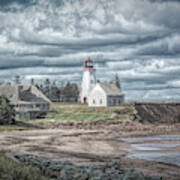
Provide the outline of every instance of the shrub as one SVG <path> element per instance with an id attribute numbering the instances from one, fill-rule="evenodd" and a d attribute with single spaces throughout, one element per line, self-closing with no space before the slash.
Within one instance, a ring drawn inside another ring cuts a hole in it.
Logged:
<path id="1" fill-rule="evenodd" d="M 9 100 L 4 96 L 0 96 L 0 125 L 9 124 L 14 124 L 15 122 L 15 111 L 12 105 L 11 105 Z"/>
<path id="2" fill-rule="evenodd" d="M 46 178 L 42 176 L 41 172 L 37 169 L 31 166 L 24 166 L 23 164 L 19 163 L 16 162 L 4 156 L 3 153 L 0 153 L 0 179 L 5 180 L 45 180 Z"/>

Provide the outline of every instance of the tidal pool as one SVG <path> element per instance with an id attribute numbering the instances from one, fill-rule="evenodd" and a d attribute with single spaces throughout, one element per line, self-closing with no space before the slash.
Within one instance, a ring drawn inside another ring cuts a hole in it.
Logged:
<path id="1" fill-rule="evenodd" d="M 129 153 L 127 157 L 130 158 L 142 159 L 152 161 L 167 163 L 180 166 L 180 135 L 167 135 L 163 136 L 155 136 L 149 137 L 129 138 L 121 138 L 120 140 L 122 141 L 131 143 L 131 148 L 129 149 Z"/>

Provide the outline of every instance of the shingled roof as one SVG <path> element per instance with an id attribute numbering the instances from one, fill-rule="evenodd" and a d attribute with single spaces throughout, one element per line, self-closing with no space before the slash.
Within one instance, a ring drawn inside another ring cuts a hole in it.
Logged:
<path id="1" fill-rule="evenodd" d="M 118 95 L 119 96 L 123 96 L 123 94 L 120 90 L 116 85 L 117 84 L 111 83 L 99 83 L 100 87 L 104 90 L 107 95 L 112 96 Z"/>
<path id="2" fill-rule="evenodd" d="M 20 91 L 19 97 L 21 101 L 34 102 L 46 102 L 42 97 L 38 97 L 38 96 L 32 93 L 30 89 L 26 90 L 25 90 L 21 92 Z"/>
<path id="3" fill-rule="evenodd" d="M 32 85 L 18 85 L 2 84 L 4 85 L 0 85 L 0 95 L 4 95 L 12 102 L 10 103 L 16 104 L 20 102 L 23 103 L 35 103 L 37 102 L 42 103 L 46 102 L 47 103 L 51 103 L 51 101 L 39 90 L 34 86 Z"/>

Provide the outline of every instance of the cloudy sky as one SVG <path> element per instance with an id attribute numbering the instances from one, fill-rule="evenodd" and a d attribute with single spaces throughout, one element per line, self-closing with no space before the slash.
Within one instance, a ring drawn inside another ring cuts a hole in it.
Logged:
<path id="1" fill-rule="evenodd" d="M 141 101 L 180 101 L 180 0 L 78 0 L 0 0 L 0 82 L 6 82 L 13 79 L 15 75 L 21 75 L 24 80 L 28 81 L 32 78 L 37 80 L 44 79 L 48 77 L 53 80 L 64 81 L 70 80 L 80 82 L 82 73 L 82 66 L 85 59 L 90 56 L 95 62 L 97 78 L 102 81 L 111 81 L 116 73 L 120 76 L 122 88 L 126 95 L 126 100 L 132 101 L 136 100 Z"/>

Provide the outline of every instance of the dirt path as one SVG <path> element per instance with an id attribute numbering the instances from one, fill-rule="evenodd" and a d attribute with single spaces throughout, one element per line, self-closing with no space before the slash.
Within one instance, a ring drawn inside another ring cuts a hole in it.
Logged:
<path id="1" fill-rule="evenodd" d="M 70 160 L 77 163 L 84 163 L 93 161 L 102 162 L 106 161 L 106 158 L 110 157 L 113 158 L 117 158 L 121 156 L 126 154 L 127 148 L 129 147 L 128 143 L 118 143 L 112 140 L 105 140 L 109 133 L 106 131 L 93 131 L 87 130 L 89 131 L 79 130 L 62 130 L 53 129 L 49 130 L 37 130 L 17 132 L 5 132 L 0 134 L 0 150 L 13 153 L 30 153 L 38 155 L 47 157 L 55 160 L 59 159 L 64 160 Z"/>
<path id="2" fill-rule="evenodd" d="M 167 179 L 178 179 L 180 175 L 179 167 L 169 165 L 161 163 L 150 162 L 141 160 L 131 160 L 126 158 L 125 155 L 127 154 L 130 147 L 131 143 L 118 141 L 117 138 L 121 136 L 121 132 L 116 132 L 105 130 L 71 130 L 49 129 L 42 130 L 21 131 L 5 132 L 1 132 L 0 137 L 0 151 L 8 152 L 14 154 L 32 154 L 45 157 L 54 160 L 70 161 L 74 163 L 81 164 L 86 164 L 93 163 L 98 164 L 105 163 L 114 159 L 120 162 L 123 169 L 136 169 L 141 171 L 149 175 L 159 174 L 164 176 L 166 180 Z"/>

